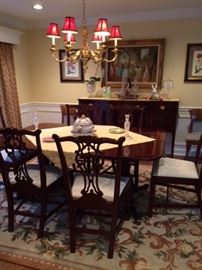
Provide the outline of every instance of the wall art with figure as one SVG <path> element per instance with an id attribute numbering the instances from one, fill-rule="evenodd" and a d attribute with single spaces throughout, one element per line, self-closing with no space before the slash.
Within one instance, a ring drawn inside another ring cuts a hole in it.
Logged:
<path id="1" fill-rule="evenodd" d="M 121 42 L 119 48 L 118 55 L 115 61 L 103 64 L 103 85 L 109 85 L 113 87 L 120 87 L 122 83 L 128 80 L 132 82 L 136 82 L 139 87 L 143 88 L 151 88 L 151 84 L 157 84 L 160 89 L 162 84 L 163 63 L 164 59 L 165 39 L 156 40 L 127 41 Z M 108 59 L 113 59 L 113 49 L 109 47 L 107 54 Z"/>

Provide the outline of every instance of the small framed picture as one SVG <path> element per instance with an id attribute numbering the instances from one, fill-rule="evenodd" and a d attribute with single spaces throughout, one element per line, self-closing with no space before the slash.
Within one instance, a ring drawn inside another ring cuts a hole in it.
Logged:
<path id="1" fill-rule="evenodd" d="M 185 76 L 184 81 L 187 82 L 202 82 L 202 43 L 198 44 L 188 44 L 187 47 L 187 53 L 185 71 Z"/>
<path id="2" fill-rule="evenodd" d="M 66 61 L 60 62 L 60 78 L 61 82 L 83 82 L 84 80 L 83 67 L 82 62 L 80 59 L 75 63 L 73 63 L 69 61 Z M 66 55 L 66 54 L 65 50 L 59 50 L 59 58 L 60 60 L 65 59 Z"/>

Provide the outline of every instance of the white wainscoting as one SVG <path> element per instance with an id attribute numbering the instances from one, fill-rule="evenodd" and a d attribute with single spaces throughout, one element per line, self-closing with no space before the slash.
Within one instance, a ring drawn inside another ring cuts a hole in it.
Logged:
<path id="1" fill-rule="evenodd" d="M 25 127 L 33 124 L 33 116 L 36 111 L 38 118 L 39 122 L 45 122 L 47 123 L 52 122 L 57 123 L 61 123 L 61 117 L 60 104 L 58 103 L 48 103 L 42 102 L 38 103 L 34 102 L 36 103 L 29 103 L 21 104 L 20 107 L 21 112 L 22 126 Z M 175 143 L 175 148 L 174 153 L 175 155 L 184 156 L 185 154 L 185 135 L 187 131 L 187 127 L 190 121 L 189 110 L 193 108 L 189 107 L 180 107 L 179 110 L 179 116 L 178 120 L 176 136 Z"/>

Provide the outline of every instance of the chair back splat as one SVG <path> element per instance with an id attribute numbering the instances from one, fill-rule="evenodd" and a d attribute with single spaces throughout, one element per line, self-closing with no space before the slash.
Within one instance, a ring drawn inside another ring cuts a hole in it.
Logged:
<path id="1" fill-rule="evenodd" d="M 103 235 L 109 239 L 108 257 L 111 258 L 113 257 L 114 244 L 117 231 L 123 222 L 125 218 L 128 218 L 131 205 L 131 179 L 128 177 L 121 178 L 121 161 L 122 145 L 125 138 L 123 137 L 117 140 L 106 138 L 100 138 L 93 136 L 83 136 L 73 137 L 75 136 L 60 137 L 53 135 L 55 141 L 58 149 L 62 167 L 65 187 L 67 194 L 67 204 L 69 212 L 70 247 L 70 252 L 75 252 L 76 246 L 76 236 L 81 233 L 89 233 Z M 69 168 L 67 164 L 67 158 L 63 149 L 64 143 L 70 143 L 75 145 L 74 172 L 73 182 L 69 177 Z M 114 159 L 115 168 L 114 173 L 106 174 L 104 148 L 110 145 L 117 150 Z M 92 217 L 94 221 L 93 224 L 86 223 L 86 221 L 92 220 Z M 109 228 L 105 227 L 106 218 L 108 220 Z M 86 216 L 91 216 L 91 218 L 85 219 Z M 99 223 L 104 220 L 103 224 Z M 119 206 L 126 206 L 122 208 Z"/>
<path id="2" fill-rule="evenodd" d="M 31 217 L 39 221 L 39 226 L 37 233 L 39 238 L 43 237 L 45 224 L 46 220 L 63 206 L 66 204 L 66 198 L 61 200 L 62 195 L 54 197 L 60 198 L 60 200 L 51 200 L 51 209 L 48 210 L 49 197 L 50 193 L 55 192 L 63 182 L 61 180 L 61 171 L 51 165 L 46 165 L 44 156 L 42 152 L 40 140 L 40 130 L 33 131 L 14 129 L 16 128 L 7 128 L 3 129 L 0 129 L 0 135 L 3 137 L 4 147 L 0 152 L 0 168 L 7 197 L 8 207 L 8 231 L 11 232 L 14 230 L 14 218 L 18 215 Z M 31 210 L 24 211 L 24 204 L 31 201 L 36 207 L 36 211 Z M 36 147 L 28 140 L 26 136 L 31 136 L 35 138 L 36 142 Z M 37 221 L 33 224 L 37 225 Z"/>
<path id="3" fill-rule="evenodd" d="M 112 125 L 114 125 L 118 126 L 122 128 L 124 127 L 125 115 L 125 114 L 129 114 L 129 118 L 132 131 L 134 128 L 137 132 L 141 133 L 141 131 L 143 123 L 145 106 L 143 106 L 137 105 L 132 107 L 127 105 L 123 106 L 110 105 L 111 120 L 110 121 Z"/>
<path id="4" fill-rule="evenodd" d="M 124 105 L 126 106 L 119 106 L 111 104 L 110 108 L 111 120 L 111 124 L 119 127 L 124 128 L 125 115 L 129 113 L 130 129 L 132 131 L 137 132 L 141 134 L 142 133 L 142 129 L 144 118 L 144 114 L 145 106 L 141 105 L 130 106 Z M 138 189 L 139 182 L 138 184 L 139 165 L 139 161 L 137 160 L 136 160 L 128 162 L 130 163 L 129 165 L 131 168 L 130 170 L 134 177 L 134 189 Z M 128 166 L 128 164 L 125 164 L 125 167 Z"/>
<path id="5" fill-rule="evenodd" d="M 91 103 L 87 104 L 73 104 L 61 104 L 60 107 L 62 115 L 62 123 L 69 125 L 72 125 L 78 116 L 79 117 L 84 114 L 85 116 L 90 118 L 93 122 L 95 124 L 97 123 L 99 115 L 99 111 L 97 107 Z"/>

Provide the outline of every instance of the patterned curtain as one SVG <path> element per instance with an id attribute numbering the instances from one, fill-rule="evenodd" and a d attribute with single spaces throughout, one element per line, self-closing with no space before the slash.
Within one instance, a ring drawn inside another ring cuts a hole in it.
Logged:
<path id="1" fill-rule="evenodd" d="M 2 107 L 2 110 L 6 125 L 6 126 L 11 127 L 21 128 L 22 127 L 21 122 L 20 110 L 18 96 L 17 91 L 17 87 L 15 74 L 15 70 L 13 52 L 13 46 L 12 44 L 2 43 L 0 41 L 0 107 Z"/>

